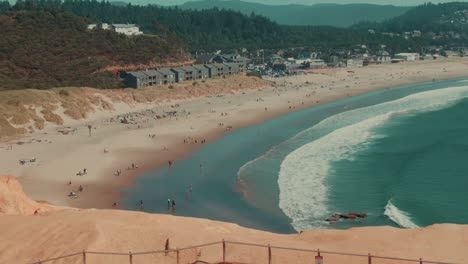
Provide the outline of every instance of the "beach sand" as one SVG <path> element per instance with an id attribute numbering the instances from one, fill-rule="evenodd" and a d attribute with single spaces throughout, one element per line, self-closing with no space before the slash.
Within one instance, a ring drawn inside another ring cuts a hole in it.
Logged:
<path id="1" fill-rule="evenodd" d="M 342 68 L 314 70 L 305 75 L 269 79 L 265 81 L 254 81 L 252 86 L 247 84 L 251 79 L 245 77 L 238 79 L 234 77 L 228 79 L 232 87 L 216 87 L 216 83 L 207 90 L 189 88 L 179 85 L 170 90 L 171 96 L 155 101 L 125 103 L 112 101 L 112 90 L 100 95 L 109 106 L 87 115 L 85 119 L 74 119 L 62 112 L 64 107 L 58 106 L 54 113 L 63 118 L 61 124 L 45 123 L 43 129 L 28 134 L 5 138 L 0 145 L 0 174 L 16 175 L 29 196 L 35 200 L 47 201 L 54 205 L 88 208 L 111 208 L 115 201 L 119 208 L 119 187 L 131 184 L 137 176 L 148 170 L 161 166 L 168 166 L 169 161 L 175 162 L 189 155 L 194 150 L 234 129 L 256 124 L 293 111 L 381 89 L 408 84 L 468 76 L 468 60 L 459 58 L 437 61 L 425 61 L 386 65 L 374 65 L 362 68 Z M 162 88 L 154 87 L 131 93 L 133 97 Z M 18 160 L 36 158 L 35 162 L 20 165 Z M 66 195 L 74 189 L 80 198 L 71 199 Z M 128 115 L 129 124 L 121 124 L 118 119 Z M 170 118 L 168 112 L 177 111 L 177 115 Z M 65 128 L 71 133 L 66 134 L 57 131 Z M 87 94 L 99 91 L 86 88 Z M 78 176 L 85 168 L 86 175 Z M 123 171 L 120 175 L 116 175 L 117 170 Z M 88 125 L 92 126 L 90 137 Z M 131 169 L 133 163 L 139 168 Z M 81 184 L 83 192 L 77 191 Z M 156 118 L 165 114 L 166 118 Z"/>

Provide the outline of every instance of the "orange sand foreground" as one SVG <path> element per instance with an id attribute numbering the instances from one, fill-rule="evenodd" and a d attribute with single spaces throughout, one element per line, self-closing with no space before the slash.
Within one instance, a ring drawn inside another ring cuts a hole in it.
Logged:
<path id="1" fill-rule="evenodd" d="M 444 262 L 465 263 L 468 258 L 468 226 L 447 224 L 409 230 L 389 227 L 377 227 L 355 228 L 343 231 L 333 230 L 312 230 L 299 234 L 283 235 L 249 229 L 233 224 L 200 219 L 115 210 L 76 209 L 54 207 L 33 201 L 28 198 L 15 178 L 10 176 L 0 176 L 0 263 L 32 263 L 54 257 L 82 251 L 115 252 L 123 253 L 151 251 L 164 249 L 166 239 L 170 238 L 170 248 L 178 248 L 223 240 L 254 243 L 288 247 L 326 251 L 336 251 L 417 259 L 422 256 L 423 259 Z M 226 262 L 235 263 L 268 263 L 268 248 L 259 248 L 240 245 L 226 244 Z M 218 263 L 222 261 L 222 243 L 211 246 L 180 251 L 180 263 Z M 313 263 L 315 253 L 289 251 L 281 249 L 271 249 L 272 263 Z M 134 255 L 132 259 L 133 263 L 177 263 L 176 253 L 168 254 Z M 129 255 L 99 255 L 87 254 L 85 263 L 130 263 Z M 367 257 L 347 257 L 331 255 L 324 253 L 324 263 L 368 263 Z M 78 255 L 49 263 L 83 263 L 83 255 Z M 372 263 L 403 263 L 396 260 L 373 259 Z"/>

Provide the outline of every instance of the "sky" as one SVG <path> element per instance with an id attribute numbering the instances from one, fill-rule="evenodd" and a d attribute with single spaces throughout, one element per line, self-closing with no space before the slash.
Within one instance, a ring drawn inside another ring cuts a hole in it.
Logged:
<path id="1" fill-rule="evenodd" d="M 353 3 L 363 3 L 380 4 L 382 5 L 387 4 L 403 6 L 413 6 L 422 4 L 426 2 L 438 3 L 459 1 L 457 2 L 467 2 L 462 0 L 330 0 L 268 0 L 241 0 L 248 2 L 255 2 L 265 4 L 272 4 L 276 5 L 283 4 L 305 4 L 328 3 L 348 4 Z M 150 3 L 164 5 L 174 5 L 181 4 L 189 0 L 130 0 L 130 2 L 137 4 L 145 4 Z"/>

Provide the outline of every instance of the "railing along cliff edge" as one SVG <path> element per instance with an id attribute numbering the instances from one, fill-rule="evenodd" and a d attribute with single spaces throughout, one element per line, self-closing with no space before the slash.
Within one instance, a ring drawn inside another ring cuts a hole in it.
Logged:
<path id="1" fill-rule="evenodd" d="M 249 246 L 252 247 L 268 248 L 268 264 L 271 264 L 272 260 L 272 249 L 278 249 L 290 251 L 294 251 L 315 253 L 319 256 L 322 254 L 347 256 L 352 257 L 359 257 L 366 258 L 368 264 L 372 264 L 372 259 L 380 259 L 400 261 L 423 264 L 458 264 L 451 262 L 440 262 L 428 260 L 424 260 L 421 258 L 417 259 L 413 259 L 376 255 L 329 251 L 317 249 L 318 250 L 296 248 L 288 247 L 284 247 L 260 244 L 240 242 L 222 240 L 220 241 L 196 245 L 179 248 L 141 252 L 130 252 L 126 253 L 118 252 L 113 252 L 83 251 L 61 256 L 43 260 L 39 260 L 28 264 L 41 264 L 51 262 L 56 260 L 68 258 L 81 255 L 83 264 L 92 264 L 87 262 L 87 255 L 109 255 L 128 256 L 128 264 L 133 264 L 133 256 L 155 254 L 166 254 L 175 252 L 177 264 L 180 264 L 180 260 L 179 255 L 181 251 L 221 244 L 222 246 L 222 262 L 226 262 L 226 244 Z"/>

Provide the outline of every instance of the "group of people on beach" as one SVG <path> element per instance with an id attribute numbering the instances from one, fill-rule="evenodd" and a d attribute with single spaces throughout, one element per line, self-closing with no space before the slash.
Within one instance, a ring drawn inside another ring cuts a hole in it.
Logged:
<path id="1" fill-rule="evenodd" d="M 206 143 L 206 139 L 203 139 L 199 140 L 195 138 L 191 137 L 188 137 L 184 139 L 184 144 L 195 144 L 199 143 L 203 144 Z"/>
<path id="2" fill-rule="evenodd" d="M 127 170 L 133 170 L 138 169 L 138 165 L 137 165 L 134 163 L 132 163 L 130 167 L 129 165 L 127 168 Z M 115 173 L 113 174 L 116 176 L 120 176 L 122 174 L 122 170 L 121 169 L 117 169 Z"/>

